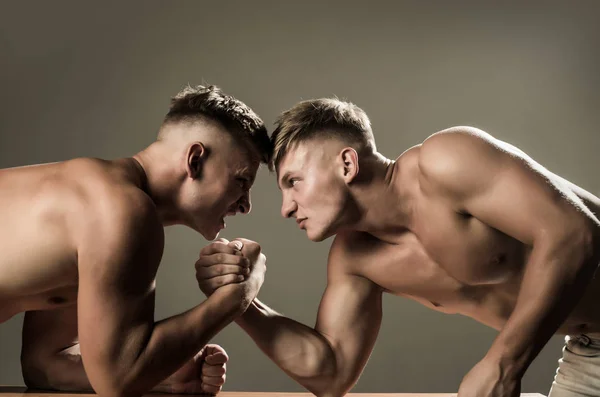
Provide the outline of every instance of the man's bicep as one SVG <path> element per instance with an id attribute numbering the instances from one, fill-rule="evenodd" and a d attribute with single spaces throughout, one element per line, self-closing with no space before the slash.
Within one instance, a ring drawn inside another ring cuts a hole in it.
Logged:
<path id="1" fill-rule="evenodd" d="M 465 208 L 472 215 L 483 222 L 526 244 L 532 244 L 539 239 L 575 230 L 581 225 L 585 218 L 584 213 L 588 211 L 578 197 L 560 182 L 546 176 L 542 170 L 537 170 L 515 160 L 512 164 L 495 177 L 488 187 L 480 192 L 475 192 L 465 200 Z"/>
<path id="2" fill-rule="evenodd" d="M 95 382 L 105 382 L 107 376 L 117 376 L 116 370 L 132 364 L 131 359 L 139 356 L 153 329 L 154 315 L 154 281 L 158 265 L 162 255 L 163 242 L 162 229 L 155 229 L 152 224 L 133 224 L 128 228 L 119 228 L 113 233 L 104 233 L 105 237 L 95 238 L 81 250 L 79 257 L 78 326 L 79 341 L 84 365 L 92 386 L 96 387 Z M 123 379 L 114 379 L 118 382 Z"/>
<path id="3" fill-rule="evenodd" d="M 315 329 L 327 339 L 335 352 L 338 371 L 350 377 L 356 377 L 360 374 L 370 355 L 374 345 L 380 328 L 382 315 L 382 290 L 372 282 L 359 276 L 351 275 L 337 275 L 329 278 L 327 287 L 320 304 L 317 321 Z"/>
<path id="4" fill-rule="evenodd" d="M 80 289 L 78 297 L 78 332 L 82 355 L 86 369 L 90 372 L 90 376 L 93 380 L 94 368 L 107 369 L 119 362 L 120 357 L 126 355 L 125 348 L 137 348 L 138 343 L 129 343 L 139 339 L 144 339 L 143 335 L 131 335 L 136 331 L 143 334 L 150 332 L 153 322 L 154 300 L 154 291 L 149 285 L 146 292 L 136 291 L 128 291 L 117 281 L 112 282 L 101 278 L 88 279 L 80 276 Z"/>

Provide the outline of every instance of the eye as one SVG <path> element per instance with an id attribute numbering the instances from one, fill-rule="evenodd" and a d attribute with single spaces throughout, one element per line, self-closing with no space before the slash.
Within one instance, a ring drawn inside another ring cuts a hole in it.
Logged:
<path id="1" fill-rule="evenodd" d="M 288 181 L 288 185 L 292 187 L 294 187 L 298 181 L 298 179 L 296 178 L 290 178 Z"/>
<path id="2" fill-rule="evenodd" d="M 250 181 L 248 179 L 244 178 L 236 178 L 237 182 L 242 189 L 246 189 L 249 188 Z"/>

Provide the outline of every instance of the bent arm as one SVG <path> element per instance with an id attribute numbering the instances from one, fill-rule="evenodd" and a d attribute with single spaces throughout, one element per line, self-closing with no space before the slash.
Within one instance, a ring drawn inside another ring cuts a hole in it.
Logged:
<path id="1" fill-rule="evenodd" d="M 247 283 L 233 284 L 220 288 L 206 301 L 186 312 L 159 322 L 154 323 L 154 278 L 162 255 L 163 241 L 162 227 L 157 219 L 147 215 L 133 216 L 128 215 L 123 225 L 114 229 L 115 220 L 97 227 L 82 245 L 79 256 L 78 332 L 83 363 L 91 385 L 98 394 L 114 396 L 133 396 L 143 394 L 173 373 L 189 360 L 219 331 L 245 310 L 250 301 L 246 299 Z"/>
<path id="2" fill-rule="evenodd" d="M 276 312 L 257 300 L 253 302 L 246 312 L 235 321 L 248 333 L 263 352 L 294 380 L 319 397 L 334 397 L 343 396 L 357 381 L 371 353 L 381 324 L 382 308 L 382 290 L 370 281 L 344 271 L 344 261 L 348 260 L 338 236 L 333 244 L 328 266 L 328 284 L 320 305 L 316 325 L 313 329 Z"/>
<path id="3" fill-rule="evenodd" d="M 496 140 L 477 130 L 466 130 L 434 136 L 423 144 L 421 166 L 427 181 L 441 189 L 459 205 L 457 210 L 471 215 L 482 222 L 531 247 L 532 251 L 526 264 L 515 308 L 491 347 L 486 357 L 498 364 L 506 375 L 520 378 L 549 339 L 557 330 L 582 296 L 598 265 L 598 251 L 599 221 L 567 186 L 538 164 L 523 156 L 506 144 Z"/>

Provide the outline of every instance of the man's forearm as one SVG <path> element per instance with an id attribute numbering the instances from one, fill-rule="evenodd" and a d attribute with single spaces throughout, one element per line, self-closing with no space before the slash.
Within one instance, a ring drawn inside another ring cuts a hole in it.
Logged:
<path id="1" fill-rule="evenodd" d="M 94 392 L 85 371 L 79 350 L 79 345 L 77 344 L 42 362 L 34 363 L 23 363 L 22 367 L 24 381 L 27 387 L 33 389 L 50 390 L 74 392 Z M 165 383 L 161 383 L 154 387 L 151 391 L 156 392 L 171 392 L 171 385 Z"/>
<path id="2" fill-rule="evenodd" d="M 127 394 L 146 392 L 176 371 L 196 354 L 211 338 L 243 312 L 250 303 L 244 301 L 244 294 L 239 284 L 232 284 L 220 288 L 209 298 L 201 304 L 186 312 L 155 323 L 151 332 L 148 336 L 143 347 L 135 357 L 129 358 L 127 362 L 132 365 L 127 369 L 121 365 L 125 375 L 121 380 L 123 391 Z M 239 296 L 231 291 L 239 291 Z"/>
<path id="3" fill-rule="evenodd" d="M 336 370 L 336 360 L 334 351 L 326 338 L 314 329 L 279 314 L 255 299 L 244 314 L 235 320 L 255 342 L 260 349 L 286 373 L 303 386 L 318 396 L 327 395 L 327 391 L 334 385 Z"/>
<path id="4" fill-rule="evenodd" d="M 503 373 L 509 376 L 522 377 L 527 368 L 551 337 L 557 330 L 582 296 L 597 267 L 598 255 L 593 256 L 587 248 L 575 243 L 567 244 L 561 246 L 555 245 L 544 247 L 535 247 L 525 270 L 520 291 L 515 309 L 488 352 L 487 357 L 496 362 L 503 368 Z"/>

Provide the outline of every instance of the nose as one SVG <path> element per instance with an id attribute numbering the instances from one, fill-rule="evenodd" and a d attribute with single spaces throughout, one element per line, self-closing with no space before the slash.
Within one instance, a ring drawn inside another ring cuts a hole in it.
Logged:
<path id="1" fill-rule="evenodd" d="M 248 190 L 240 199 L 237 204 L 238 204 L 238 208 L 237 209 L 240 213 L 245 214 L 246 214 L 250 213 L 252 206 L 251 202 L 250 193 Z"/>
<path id="2" fill-rule="evenodd" d="M 282 201 L 281 214 L 284 218 L 288 218 L 292 217 L 297 210 L 297 206 L 295 202 L 292 200 L 287 198 L 284 192 Z"/>

